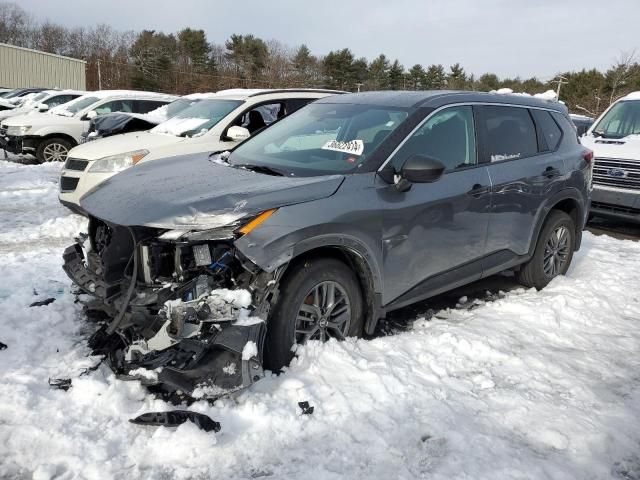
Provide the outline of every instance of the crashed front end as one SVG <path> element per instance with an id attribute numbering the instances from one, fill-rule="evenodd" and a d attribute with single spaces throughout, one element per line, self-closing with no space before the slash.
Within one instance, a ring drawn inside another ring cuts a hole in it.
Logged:
<path id="1" fill-rule="evenodd" d="M 114 225 L 90 216 L 89 231 L 64 251 L 64 270 L 82 292 L 87 315 L 100 321 L 103 325 L 89 340 L 94 353 L 104 355 L 109 366 L 123 379 L 138 379 L 152 390 L 170 397 L 214 399 L 246 388 L 263 376 L 263 346 L 266 329 L 264 321 L 275 298 L 278 272 L 266 273 L 245 258 L 234 246 L 234 242 L 242 233 L 242 226 L 237 222 L 204 231 L 186 231 Z"/>

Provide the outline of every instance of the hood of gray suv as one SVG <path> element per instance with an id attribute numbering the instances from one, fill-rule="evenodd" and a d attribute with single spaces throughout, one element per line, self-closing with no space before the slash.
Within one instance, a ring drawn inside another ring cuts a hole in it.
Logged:
<path id="1" fill-rule="evenodd" d="M 110 223 L 126 226 L 142 226 L 171 229 L 208 229 L 230 224 L 242 218 L 268 209 L 310 201 L 330 196 L 337 190 L 344 178 L 340 175 L 309 177 L 286 177 L 263 174 L 212 162 L 207 155 L 194 154 L 141 163 L 110 178 L 82 197 L 79 204 L 89 214 Z"/>

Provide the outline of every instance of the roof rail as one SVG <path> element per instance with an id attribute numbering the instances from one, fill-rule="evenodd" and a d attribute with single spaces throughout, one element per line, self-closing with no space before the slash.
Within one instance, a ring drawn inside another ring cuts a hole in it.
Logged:
<path id="1" fill-rule="evenodd" d="M 351 92 L 337 90 L 325 89 L 301 88 L 285 88 L 283 89 L 279 89 L 267 90 L 250 94 L 249 97 L 254 97 L 262 95 L 277 93 L 321 93 L 342 94 L 346 94 Z"/>

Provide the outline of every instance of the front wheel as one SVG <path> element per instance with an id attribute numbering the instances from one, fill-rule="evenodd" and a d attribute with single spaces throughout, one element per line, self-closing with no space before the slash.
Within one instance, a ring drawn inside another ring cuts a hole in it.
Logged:
<path id="1" fill-rule="evenodd" d="M 278 301 L 269 319 L 266 342 L 265 361 L 267 368 L 276 371 L 289 364 L 293 356 L 292 347 L 297 344 L 303 344 L 310 340 L 326 341 L 330 338 L 341 340 L 349 336 L 358 336 L 362 334 L 364 321 L 362 293 L 355 273 L 344 263 L 336 259 L 328 258 L 317 258 L 308 260 L 295 266 L 282 282 Z"/>
<path id="2" fill-rule="evenodd" d="M 41 142 L 37 148 L 36 153 L 37 159 L 41 162 L 51 162 L 66 161 L 69 150 L 74 147 L 71 142 L 62 138 L 50 138 Z"/>
<path id="3" fill-rule="evenodd" d="M 533 256 L 517 273 L 517 281 L 526 286 L 541 289 L 547 285 L 556 276 L 565 274 L 569 267 L 573 256 L 575 245 L 575 224 L 571 217 L 565 212 L 553 210 L 546 219 L 539 236 Z"/>

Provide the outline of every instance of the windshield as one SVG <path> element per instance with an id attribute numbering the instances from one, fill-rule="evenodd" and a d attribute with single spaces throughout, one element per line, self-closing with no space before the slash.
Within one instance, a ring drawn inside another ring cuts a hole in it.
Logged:
<path id="1" fill-rule="evenodd" d="M 368 105 L 336 104 L 311 104 L 276 123 L 249 141 L 241 145 L 232 152 L 228 160 L 232 165 L 240 165 L 266 167 L 283 174 L 306 176 L 340 173 L 348 173 L 356 170 L 384 140 L 395 129 L 409 116 L 407 110 Z"/>
<path id="2" fill-rule="evenodd" d="M 151 129 L 151 132 L 187 137 L 197 136 L 202 135 L 208 131 L 233 110 L 244 102 L 240 100 L 202 100 L 186 108 L 168 120 Z"/>
<path id="3" fill-rule="evenodd" d="M 36 102 L 43 99 L 48 96 L 52 94 L 48 92 L 42 92 L 37 94 L 36 94 L 32 97 L 29 98 L 29 102 Z"/>
<path id="4" fill-rule="evenodd" d="M 74 115 L 84 109 L 99 101 L 101 99 L 91 96 L 93 97 L 81 97 L 71 102 L 61 105 L 57 108 L 50 110 L 54 113 L 61 115 L 70 116 Z"/>
<path id="5" fill-rule="evenodd" d="M 635 134 L 640 134 L 640 100 L 625 100 L 617 103 L 606 113 L 593 130 L 593 135 L 609 138 L 621 138 Z"/>

